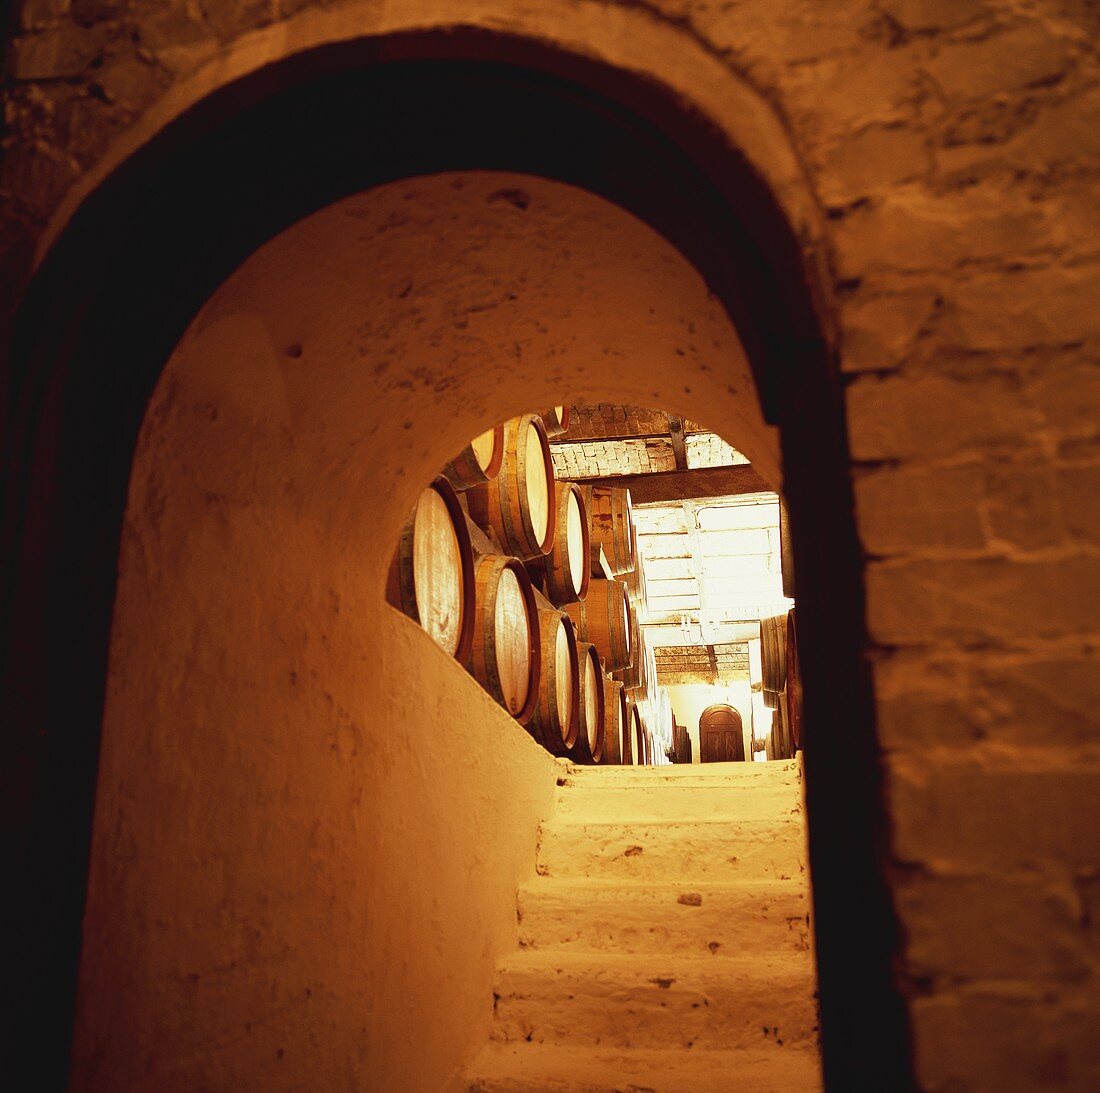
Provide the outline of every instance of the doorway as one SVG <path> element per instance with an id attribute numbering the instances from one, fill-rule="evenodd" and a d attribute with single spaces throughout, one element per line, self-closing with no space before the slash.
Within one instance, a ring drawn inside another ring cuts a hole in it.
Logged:
<path id="1" fill-rule="evenodd" d="M 821 651 L 805 661 L 808 761 L 826 1064 L 835 1076 L 904 1067 L 904 1028 L 888 970 L 894 930 L 874 844 L 880 814 L 867 690 L 861 667 L 862 603 L 838 388 L 796 241 L 761 182 L 695 118 L 678 117 L 674 135 L 661 127 L 653 89 L 570 61 L 566 76 L 544 57 L 527 70 L 498 64 L 418 61 L 369 66 L 344 54 L 296 65 L 278 94 L 270 94 L 270 73 L 216 97 L 147 148 L 90 201 L 44 270 L 22 314 L 15 356 L 26 426 L 12 434 L 11 487 L 20 504 L 8 539 L 13 558 L 30 559 L 10 607 L 15 631 L 27 638 L 6 654 L 13 723 L 24 728 L 26 785 L 20 821 L 29 851 L 22 868 L 30 895 L 23 936 L 48 938 L 46 964 L 21 979 L 34 986 L 25 1013 L 55 1034 L 54 1058 L 65 1059 L 95 790 L 117 557 L 134 449 L 148 398 L 184 328 L 231 270 L 287 224 L 339 197 L 394 178 L 470 166 L 528 171 L 606 196 L 657 230 L 693 265 L 737 327 L 769 415 L 780 429 L 799 570 L 808 591 L 800 641 Z M 866 745 L 863 762 L 842 762 L 828 747 L 830 709 L 846 708 L 848 740 Z M 346 453 L 332 448 L 322 489 L 347 497 Z M 285 425 L 274 408 L 268 421 L 275 439 Z M 249 411 L 248 386 L 236 393 L 237 406 Z M 297 340 L 277 349 L 292 363 Z M 501 122 L 490 130 L 474 122 L 489 115 Z M 36 741 L 42 724 L 50 726 L 46 748 Z M 868 1041 L 882 1053 L 876 1065 L 865 1050 Z M 50 685 L 60 672 L 70 685 L 62 691 Z M 430 55 L 439 43 L 409 46 Z M 395 108 L 378 115 L 379 96 Z M 38 488 L 50 469 L 54 488 Z"/>

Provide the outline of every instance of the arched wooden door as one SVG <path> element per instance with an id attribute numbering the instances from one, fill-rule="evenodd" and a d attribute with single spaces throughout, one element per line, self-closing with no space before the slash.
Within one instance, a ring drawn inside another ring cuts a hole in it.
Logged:
<path id="1" fill-rule="evenodd" d="M 743 722 L 740 714 L 733 706 L 723 703 L 710 706 L 701 714 L 699 723 L 700 759 L 701 763 L 716 762 L 743 762 L 746 758 L 743 731 Z"/>

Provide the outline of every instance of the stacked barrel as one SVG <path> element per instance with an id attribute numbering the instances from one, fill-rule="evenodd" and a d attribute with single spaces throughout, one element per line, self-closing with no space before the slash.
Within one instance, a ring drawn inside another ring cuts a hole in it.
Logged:
<path id="1" fill-rule="evenodd" d="M 673 719 L 667 696 L 657 685 L 653 651 L 643 637 L 638 615 L 645 607 L 645 584 L 628 490 L 555 480 L 548 439 L 567 428 L 568 408 L 521 415 L 475 438 L 421 495 L 403 531 L 390 572 L 388 600 L 420 624 L 445 651 L 465 665 L 487 692 L 551 753 L 583 764 L 663 764 L 672 745 Z"/>
<path id="2" fill-rule="evenodd" d="M 760 623 L 762 690 L 765 705 L 773 711 L 771 732 L 767 740 L 767 759 L 790 759 L 801 746 L 801 684 L 798 666 L 795 624 L 795 612 L 793 608 L 784 614 L 763 619 Z"/>

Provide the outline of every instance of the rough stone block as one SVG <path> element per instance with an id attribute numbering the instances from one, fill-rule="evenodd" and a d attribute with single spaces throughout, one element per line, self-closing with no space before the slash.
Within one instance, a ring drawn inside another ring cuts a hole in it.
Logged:
<path id="1" fill-rule="evenodd" d="M 1081 920 L 1081 901 L 1067 874 L 1055 881 L 1038 874 L 1012 877 L 920 874 L 901 884 L 897 898 L 898 911 L 907 934 L 906 961 L 909 971 L 919 976 L 1012 979 L 1073 979 L 1088 972 L 1090 961 Z"/>
<path id="2" fill-rule="evenodd" d="M 848 388 L 846 394 L 852 455 L 860 461 L 915 457 L 932 458 L 999 446 L 1007 448 L 1042 423 L 1038 414 L 1028 406 L 1014 382 L 1007 377 L 985 374 L 968 380 L 942 375 L 879 378 L 861 377 Z"/>
<path id="3" fill-rule="evenodd" d="M 909 127 L 873 125 L 836 145 L 827 153 L 818 176 L 818 187 L 826 203 L 845 203 L 922 175 L 930 170 L 931 161 L 923 134 Z"/>
<path id="4" fill-rule="evenodd" d="M 884 467 L 858 476 L 855 485 L 857 515 L 860 537 L 866 552 L 875 555 L 891 555 L 928 547 L 980 548 L 986 544 L 978 509 L 983 495 L 986 472 L 980 463 L 967 463 L 962 465 L 941 467 Z"/>
<path id="5" fill-rule="evenodd" d="M 1100 309 L 1092 302 L 1100 298 L 1100 262 L 1072 266 L 1056 266 L 1045 268 L 1024 268 L 980 274 L 955 284 L 946 295 L 946 310 L 941 328 L 944 337 L 963 347 L 984 350 L 1065 344 L 1083 340 L 1100 338 Z"/>
<path id="6" fill-rule="evenodd" d="M 982 0 L 882 0 L 879 7 L 905 29 L 913 31 L 929 31 L 955 28 L 990 16 L 990 7 Z"/>
<path id="7" fill-rule="evenodd" d="M 930 290 L 916 290 L 877 296 L 857 296 L 844 305 L 842 313 L 843 332 L 842 367 L 847 371 L 885 371 L 897 369 L 910 354 L 922 330 L 938 307 L 938 295 Z"/>
<path id="8" fill-rule="evenodd" d="M 974 41 L 942 43 L 935 56 L 924 63 L 925 70 L 947 96 L 954 98 L 976 98 L 1051 82 L 1067 71 L 1070 61 L 1066 48 L 1037 20 L 1013 29 Z"/>
<path id="9" fill-rule="evenodd" d="M 1087 1091 L 1100 1087 L 1100 1040 L 1095 1036 L 1096 1018 L 1100 1003 L 1094 984 L 1076 991 L 1054 992 L 1041 988 L 969 987 L 956 992 L 916 1000 L 912 1007 L 916 1066 L 919 1088 L 946 1093 L 1028 1093 L 1050 1089 Z"/>
<path id="10" fill-rule="evenodd" d="M 1074 351 L 1044 359 L 1027 386 L 1026 395 L 1042 414 L 1046 425 L 1061 439 L 1091 440 L 1100 436 L 1100 415 L 1096 412 L 1100 403 L 1100 352 Z"/>
<path id="11" fill-rule="evenodd" d="M 6 188 L 22 195 L 27 210 L 42 218 L 47 218 L 78 175 L 78 168 L 57 150 L 39 142 L 22 142 L 14 145 L 4 157 L 2 173 L 3 183 Z"/>
<path id="12" fill-rule="evenodd" d="M 1070 534 L 1079 539 L 1100 543 L 1100 464 L 1062 467 L 1057 474 L 1059 492 L 1062 496 L 1066 523 Z"/>
<path id="13" fill-rule="evenodd" d="M 945 640 L 965 644 L 993 641 L 1008 646 L 1025 645 L 1036 640 L 1094 633 L 1096 625 L 1095 605 L 1100 601 L 1100 568 L 1089 554 L 1079 554 L 1025 561 L 999 557 L 871 563 L 867 572 L 869 628 L 874 641 L 890 645 L 926 645 Z"/>
<path id="14" fill-rule="evenodd" d="M 101 48 L 102 36 L 75 25 L 62 25 L 55 28 L 17 38 L 12 45 L 9 69 L 13 78 L 21 81 L 74 78 L 85 72 Z"/>
<path id="15" fill-rule="evenodd" d="M 901 861 L 927 863 L 935 868 L 955 870 L 1077 868 L 1089 867 L 1100 858 L 1100 826 L 1095 821 L 1096 800 L 1100 799 L 1100 770 L 1083 765 L 1070 768 L 1050 765 L 1068 759 L 1063 753 L 1040 749 L 1017 749 L 1013 752 L 972 758 L 943 751 L 930 751 L 922 756 L 895 754 L 888 758 L 888 799 L 893 815 L 893 851 Z"/>
<path id="16" fill-rule="evenodd" d="M 948 657 L 900 651 L 876 662 L 874 669 L 878 734 L 882 746 L 889 751 L 921 751 L 930 746 L 963 748 L 983 739 L 995 744 L 1038 745 L 1075 749 L 1093 744 L 1100 738 L 1100 651 L 1058 654 L 1027 653 L 991 658 L 985 651 Z"/>
<path id="17" fill-rule="evenodd" d="M 870 270 L 924 271 L 949 269 L 974 260 L 1015 259 L 1059 244 L 1059 226 L 1053 212 L 1011 186 L 991 181 L 963 190 L 932 192 L 917 183 L 895 186 L 881 199 L 859 207 L 837 223 L 834 238 L 840 274 L 844 277 L 862 277 Z"/>
<path id="18" fill-rule="evenodd" d="M 982 507 L 992 541 L 1029 550 L 1036 550 L 1063 542 L 1068 536 L 1057 471 L 1050 464 L 1028 463 L 1015 465 L 1004 463 L 989 468 L 986 486 L 987 498 Z"/>
<path id="19" fill-rule="evenodd" d="M 38 29 L 50 26 L 56 23 L 66 15 L 70 9 L 71 0 L 24 0 L 19 10 L 19 22 L 21 27 L 26 30 Z"/>

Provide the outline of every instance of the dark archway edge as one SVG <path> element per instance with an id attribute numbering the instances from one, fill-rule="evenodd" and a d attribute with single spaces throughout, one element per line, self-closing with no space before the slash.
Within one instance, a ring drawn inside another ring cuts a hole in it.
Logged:
<path id="1" fill-rule="evenodd" d="M 263 68 L 201 101 L 125 162 L 85 201 L 39 271 L 16 317 L 5 378 L 3 667 L 5 816 L 9 847 L 11 966 L 4 978 L 10 1006 L 8 1074 L 26 1074 L 29 1088 L 63 1087 L 71 1030 L 120 533 L 132 458 L 144 408 L 171 350 L 202 303 L 251 252 L 292 222 L 345 195 L 397 178 L 450 169 L 507 169 L 559 179 L 607 197 L 658 229 L 698 267 L 737 325 L 759 383 L 766 416 L 780 427 L 800 593 L 799 624 L 806 697 L 807 785 L 826 1077 L 830 1089 L 906 1089 L 912 1085 L 907 1016 L 891 968 L 899 939 L 886 877 L 886 817 L 866 666 L 862 568 L 854 521 L 841 387 L 817 284 L 805 253 L 765 183 L 707 120 L 651 81 L 525 40 L 474 30 L 402 35 L 322 47 Z"/>

